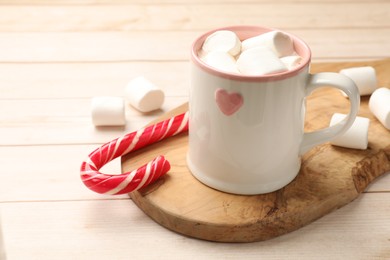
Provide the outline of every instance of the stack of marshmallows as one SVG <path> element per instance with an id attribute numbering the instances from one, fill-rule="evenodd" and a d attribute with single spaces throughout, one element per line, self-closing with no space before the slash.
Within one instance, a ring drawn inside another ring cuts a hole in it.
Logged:
<path id="1" fill-rule="evenodd" d="M 225 72 L 251 76 L 258 76 L 275 73 L 278 73 L 290 70 L 300 64 L 302 58 L 295 53 L 293 41 L 289 35 L 279 31 L 272 31 L 250 38 L 246 39 L 241 42 L 237 35 L 233 31 L 221 30 L 213 33 L 206 38 L 198 55 L 203 62 L 212 67 L 221 71 Z"/>

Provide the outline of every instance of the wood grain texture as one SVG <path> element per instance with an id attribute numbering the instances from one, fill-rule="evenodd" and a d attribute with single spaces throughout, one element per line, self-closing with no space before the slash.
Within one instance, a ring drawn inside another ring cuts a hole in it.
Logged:
<path id="1" fill-rule="evenodd" d="M 387 192 L 377 194 L 366 194 L 345 207 L 312 223 L 296 231 L 274 239 L 257 243 L 240 244 L 214 243 L 184 237 L 168 231 L 151 220 L 129 199 L 107 200 L 55 201 L 48 202 L 44 201 L 8 203 L 1 204 L 4 235 L 8 260 L 28 259 L 33 260 L 49 259 L 67 260 L 71 257 L 76 260 L 95 259 L 129 259 L 130 255 L 136 259 L 237 259 L 270 259 L 298 259 L 308 260 L 319 259 L 323 260 L 332 259 L 340 260 L 349 259 L 365 260 L 370 259 L 388 259 L 389 254 L 390 210 L 388 203 L 390 196 Z M 44 240 L 45 250 L 41 249 Z M 19 247 L 23 244 L 23 250 Z"/>
<path id="2" fill-rule="evenodd" d="M 10 32 L 0 33 L 0 49 L 7 49 L 7 52 L 0 52 L 0 59 L 2 63 L 75 62 L 98 62 L 161 61 L 189 61 L 189 49 L 194 39 L 205 31 L 157 31 L 152 33 L 147 31 L 109 32 L 28 32 L 24 33 Z M 347 61 L 348 58 L 371 59 L 375 58 L 379 59 L 388 57 L 390 53 L 388 46 L 390 39 L 390 28 L 383 28 L 337 29 L 322 30 L 320 38 L 318 29 L 290 29 L 289 32 L 305 40 L 311 48 L 314 59 L 323 58 L 342 58 Z M 362 35 L 370 35 L 370 37 L 362 37 Z M 349 42 L 354 42 L 353 46 Z"/>
<path id="3" fill-rule="evenodd" d="M 85 63 L 81 62 L 71 63 L 0 63 L 0 82 L 2 82 L 0 89 L 1 93 L 0 100 L 18 100 L 15 102 L 22 102 L 28 99 L 34 99 L 38 102 L 44 99 L 71 99 L 90 98 L 94 96 L 108 95 L 109 96 L 123 96 L 125 87 L 130 80 L 141 75 L 145 77 L 162 89 L 167 97 L 187 97 L 189 90 L 189 62 L 187 61 L 137 62 L 133 61 L 125 62 Z M 21 71 L 23 71 L 23 77 L 19 77 Z M 34 87 L 31 87 L 31 82 L 34 82 Z"/>
<path id="4" fill-rule="evenodd" d="M 161 109 L 148 113 L 142 113 L 136 110 L 129 105 L 125 109 L 126 118 L 127 122 L 125 126 L 118 126 L 96 127 L 92 124 L 91 117 L 91 98 L 75 99 L 9 100 L 0 100 L 0 109 L 3 113 L 0 114 L 0 146 L 30 145 L 69 144 L 89 144 L 104 143 L 130 132 L 143 127 L 147 122 L 187 101 L 188 97 L 166 97 L 165 102 Z"/>
<path id="5" fill-rule="evenodd" d="M 210 188 L 202 184 L 191 175 L 186 165 L 186 159 L 188 136 L 184 134 L 161 142 L 150 147 L 141 152 L 122 157 L 123 171 L 129 171 L 142 162 L 160 153 L 170 160 L 172 167 L 170 174 L 154 184 L 138 192 L 130 193 L 131 198 L 144 212 L 157 222 L 171 230 L 193 237 L 220 242 L 249 242 L 269 239 L 295 230 L 351 202 L 376 178 L 390 170 L 390 132 L 381 125 L 369 111 L 367 105 L 368 99 L 363 97 L 359 115 L 370 118 L 371 122 L 369 133 L 369 146 L 367 150 L 358 150 L 336 147 L 325 144 L 316 147 L 303 156 L 300 173 L 289 185 L 275 192 L 254 196 L 240 196 L 221 192 Z M 308 106 L 306 131 L 320 128 L 329 124 L 329 119 L 334 112 L 348 112 L 348 101 L 339 92 L 329 88 L 323 88 L 308 98 Z M 363 64 L 374 66 L 382 84 L 382 77 L 387 75 L 390 68 L 390 60 Z M 317 64 L 315 71 L 337 70 L 346 66 L 358 66 L 363 63 Z M 188 106 L 184 105 L 165 115 L 165 118 L 186 111 Z"/>
<path id="6" fill-rule="evenodd" d="M 0 182 L 0 199 L 1 203 L 22 202 L 51 201 L 101 200 L 124 198 L 124 196 L 115 197 L 98 195 L 85 188 L 80 179 L 79 173 L 81 162 L 92 151 L 99 145 L 52 145 L 28 146 L 24 146 L 0 147 L 0 164 L 3 170 L 0 173 L 0 177 L 3 181 Z M 120 160 L 118 159 L 103 167 L 102 171 L 112 174 L 120 174 Z M 62 163 L 65 159 L 67 163 Z M 24 188 L 15 188 L 16 186 Z"/>
<path id="7" fill-rule="evenodd" d="M 74 32 L 105 31 L 123 31 L 142 30 L 146 31 L 179 30 L 203 30 L 237 24 L 256 24 L 261 17 L 261 23 L 268 26 L 282 29 L 305 28 L 319 29 L 326 28 L 389 28 L 387 19 L 390 15 L 390 2 L 367 2 L 363 3 L 349 2 L 339 2 L 336 9 L 334 2 L 318 3 L 304 2 L 299 4 L 274 2 L 262 3 L 236 3 L 229 4 L 229 8 L 221 8 L 220 4 L 214 2 L 212 3 L 186 5 L 175 3 L 165 5 L 157 4 L 140 3 L 93 5 L 55 5 L 33 6 L 4 6 L 0 8 L 0 31 L 27 32 L 49 32 L 70 31 Z"/>
<path id="8" fill-rule="evenodd" d="M 82 5 L 90 5 L 88 6 L 98 5 L 117 4 L 121 5 L 138 3 L 139 4 L 163 4 L 161 5 L 170 4 L 182 4 L 186 5 L 193 4 L 193 0 L 0 0 L 1 5 L 64 5 Z M 242 1 L 238 0 L 216 0 L 212 3 L 224 4 L 229 3 L 237 4 L 258 3 L 264 3 L 262 4 L 273 3 L 275 4 L 280 3 L 322 3 L 325 1 L 319 0 L 281 0 L 277 2 L 270 0 L 246 0 Z M 342 3 L 378 3 L 385 2 L 388 0 L 377 0 L 373 1 L 369 0 L 329 0 L 325 2 Z M 196 3 L 211 3 L 207 0 L 200 0 Z"/>

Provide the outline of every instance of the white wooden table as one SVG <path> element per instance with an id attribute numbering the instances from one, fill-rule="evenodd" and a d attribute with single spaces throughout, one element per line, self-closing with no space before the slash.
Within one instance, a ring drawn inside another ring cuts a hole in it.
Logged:
<path id="1" fill-rule="evenodd" d="M 189 82 L 188 62 L 190 45 L 196 36 L 208 30 L 222 26 L 244 24 L 261 25 L 287 30 L 306 40 L 312 49 L 314 62 L 328 61 L 369 60 L 390 57 L 390 0 L 284 0 L 280 1 L 260 0 L 146 0 L 0 0 L 0 206 L 7 259 L 268 259 L 390 259 L 390 175 L 380 178 L 359 198 L 350 204 L 295 232 L 264 242 L 241 244 L 215 243 L 193 239 L 171 232 L 152 221 L 125 196 L 114 197 L 95 194 L 84 187 L 79 178 L 79 166 L 87 154 L 99 145 L 142 126 L 163 113 L 187 101 Z M 99 95 L 123 96 L 124 87 L 129 80 L 141 74 L 164 89 L 167 97 L 162 110 L 145 115 L 127 107 L 127 127 L 98 129 L 92 125 L 90 117 L 90 98 Z M 120 161 L 116 160 L 104 170 L 120 172 Z"/>

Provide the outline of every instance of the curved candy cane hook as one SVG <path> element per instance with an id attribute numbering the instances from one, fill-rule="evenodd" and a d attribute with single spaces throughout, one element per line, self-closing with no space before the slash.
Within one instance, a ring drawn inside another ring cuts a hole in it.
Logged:
<path id="1" fill-rule="evenodd" d="M 172 136 L 188 131 L 188 112 L 187 112 L 139 130 L 125 135 L 125 136 L 115 139 L 103 145 L 95 150 L 88 156 L 87 160 L 82 163 L 80 172 L 83 183 L 90 189 L 98 193 L 116 195 L 128 193 L 139 189 L 148 185 L 169 171 L 170 167 L 169 163 L 163 156 L 159 156 L 148 163 L 135 170 L 118 175 L 111 175 L 98 172 L 104 165 L 116 158 L 137 150 Z"/>

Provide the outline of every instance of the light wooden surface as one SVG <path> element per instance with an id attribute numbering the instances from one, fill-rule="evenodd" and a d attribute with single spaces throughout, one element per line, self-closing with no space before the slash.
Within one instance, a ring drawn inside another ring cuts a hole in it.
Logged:
<path id="1" fill-rule="evenodd" d="M 5 244 L 8 259 L 257 259 L 371 259 L 390 259 L 390 175 L 384 176 L 369 187 L 363 195 L 350 204 L 295 232 L 264 242 L 241 244 L 212 243 L 185 237 L 169 231 L 150 220 L 127 196 L 113 197 L 94 194 L 82 185 L 79 178 L 80 163 L 91 150 L 103 143 L 146 124 L 163 113 L 187 101 L 189 80 L 188 65 L 189 47 L 194 37 L 207 30 L 220 26 L 239 24 L 256 24 L 288 30 L 306 40 L 312 48 L 314 61 L 353 61 L 390 58 L 390 0 L 284 0 L 280 1 L 260 0 L 191 0 L 0 0 L 0 206 Z M 167 96 L 163 109 L 145 116 L 131 108 L 127 109 L 128 125 L 124 128 L 95 129 L 91 123 L 89 105 L 91 96 L 103 95 L 122 96 L 124 85 L 137 75 L 143 75 L 163 88 Z M 105 170 L 120 172 L 120 162 L 116 161 Z"/>

